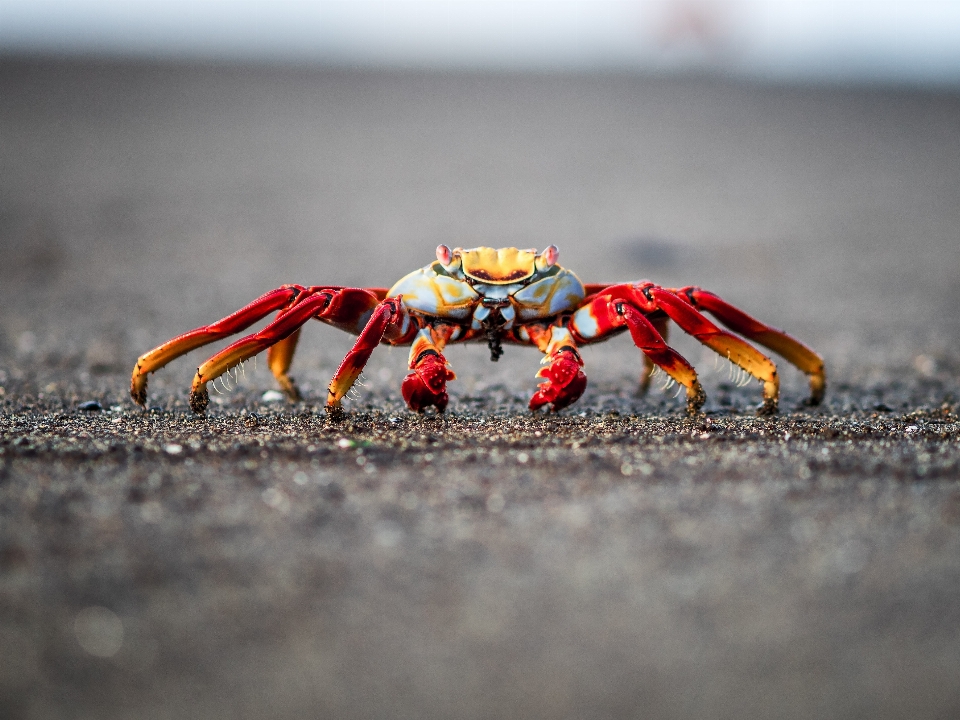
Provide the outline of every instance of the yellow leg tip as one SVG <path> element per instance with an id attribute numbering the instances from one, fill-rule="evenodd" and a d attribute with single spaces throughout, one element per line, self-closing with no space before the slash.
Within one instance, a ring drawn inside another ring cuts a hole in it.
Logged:
<path id="1" fill-rule="evenodd" d="M 145 406 L 147 398 L 147 376 L 138 374 L 136 370 L 131 380 L 130 394 L 133 401 L 141 407 Z"/>
<path id="2" fill-rule="evenodd" d="M 344 411 L 340 402 L 337 401 L 332 403 L 328 402 L 325 406 L 325 410 L 329 418 L 333 420 L 342 420 L 346 415 L 345 411 Z"/>
<path id="3" fill-rule="evenodd" d="M 699 382 L 695 380 L 693 384 L 687 387 L 687 411 L 688 415 L 695 416 L 699 414 L 701 408 L 705 402 L 706 398 L 706 394 Z"/>
<path id="4" fill-rule="evenodd" d="M 286 376 L 277 378 L 281 388 L 291 402 L 300 402 L 303 398 L 293 378 Z"/>
<path id="5" fill-rule="evenodd" d="M 202 386 L 198 389 L 194 389 L 191 393 L 189 401 L 191 409 L 194 413 L 201 415 L 204 414 L 209 402 L 209 396 L 206 387 Z"/>
<path id="6" fill-rule="evenodd" d="M 766 416 L 773 415 L 778 413 L 779 393 L 779 380 L 775 374 L 772 380 L 764 382 L 763 389 L 764 399 L 757 411 L 757 416 Z"/>
<path id="7" fill-rule="evenodd" d="M 769 416 L 777 414 L 779 410 L 778 405 L 778 399 L 766 398 L 757 410 L 757 416 Z"/>
<path id="8" fill-rule="evenodd" d="M 821 370 L 820 372 L 811 374 L 809 378 L 810 388 L 811 392 L 810 396 L 806 402 L 807 405 L 815 406 L 820 404 L 824 398 L 826 387 L 826 372 Z"/>

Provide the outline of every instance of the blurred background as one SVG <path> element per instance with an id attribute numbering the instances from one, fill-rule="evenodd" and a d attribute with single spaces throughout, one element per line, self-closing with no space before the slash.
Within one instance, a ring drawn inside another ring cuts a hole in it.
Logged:
<path id="1" fill-rule="evenodd" d="M 138 355 L 176 334 L 222 317 L 280 283 L 384 286 L 433 260 L 437 244 L 560 247 L 560 262 L 589 282 L 651 279 L 671 287 L 699 283 L 822 352 L 831 379 L 823 414 L 831 425 L 957 403 L 960 352 L 960 2 L 668 0 L 570 2 L 319 2 L 227 0 L 0 0 L 0 421 L 20 413 L 24 434 L 55 425 L 89 399 L 160 428 L 193 423 L 185 402 L 202 350 L 176 361 L 150 379 L 150 404 L 178 412 L 142 416 L 128 400 L 129 374 Z M 788 467 L 746 461 L 755 440 L 725 443 L 723 470 L 743 506 L 690 500 L 694 484 L 655 476 L 629 487 L 650 508 L 686 508 L 683 524 L 668 509 L 639 520 L 616 492 L 598 489 L 594 516 L 568 498 L 523 504 L 513 526 L 484 525 L 467 544 L 463 518 L 422 508 L 425 529 L 387 561 L 376 530 L 395 502 L 296 523 L 264 514 L 261 490 L 297 469 L 264 448 L 260 480 L 200 449 L 161 482 L 192 493 L 197 480 L 250 504 L 204 520 L 168 501 L 160 525 L 98 509 L 103 525 L 63 520 L 79 475 L 103 472 L 116 498 L 174 465 L 154 454 L 51 458 L 38 450 L 21 493 L 0 457 L 1 510 L 10 514 L 0 560 L 28 571 L 1 575 L 5 628 L 24 640 L 0 664 L 0 716 L 5 682 L 18 706 L 48 708 L 22 717 L 304 717 L 326 707 L 334 717 L 586 717 L 627 717 L 649 703 L 651 717 L 956 717 L 956 529 L 960 496 L 942 512 L 931 497 L 950 485 L 885 471 L 902 500 L 866 504 L 868 475 L 888 461 L 829 430 L 852 459 L 836 483 L 846 494 L 817 491 L 821 442 L 792 445 L 761 441 L 756 457 L 783 458 Z M 451 411 L 521 412 L 536 383 L 537 352 L 513 348 L 495 365 L 483 346 L 452 348 Z M 626 336 L 584 351 L 590 386 L 572 413 L 614 409 L 677 420 L 683 402 L 663 393 L 633 397 L 641 360 Z M 90 665 L 65 627 L 80 607 L 131 597 L 125 616 L 156 633 L 164 649 L 138 664 Z M 274 405 L 284 418 L 321 420 L 325 386 L 353 339 L 316 323 L 305 331 L 292 370 L 308 398 L 303 406 Z M 714 416 L 750 423 L 758 388 L 735 388 L 716 357 L 676 331 L 670 341 L 698 367 Z M 383 348 L 372 356 L 356 407 L 403 413 L 399 390 L 408 350 Z M 262 359 L 232 394 L 214 395 L 210 428 L 259 403 L 274 383 Z M 790 535 L 825 539 L 828 561 L 785 562 Z M 422 466 L 380 467 L 384 488 L 421 486 Z M 788 367 L 782 370 L 784 418 L 806 397 L 804 378 Z M 817 565 L 861 567 L 870 549 L 870 581 L 813 572 Z M 296 582 L 324 574 L 318 556 L 334 558 L 326 596 Z M 112 553 L 147 556 L 145 574 L 132 577 Z M 476 462 L 477 476 L 512 484 L 515 474 Z M 679 476 L 711 456 L 677 456 L 667 464 Z M 953 441 L 917 440 L 910 452 L 925 457 Z M 756 499 L 761 481 L 775 488 L 761 513 Z M 551 517 L 583 518 L 558 535 Z M 855 529 L 834 519 L 851 507 Z M 786 493 L 793 466 L 807 472 Z"/>
<path id="2" fill-rule="evenodd" d="M 517 69 L 626 68 L 642 70 L 708 68 L 761 77 L 956 83 L 960 78 L 960 3 L 950 0 L 838 0 L 402 0 L 232 0 L 143 0 L 134 4 L 115 0 L 5 0 L 0 25 L 0 45 L 11 51 L 97 54 L 161 58 L 173 57 L 401 66 Z"/>
<path id="3" fill-rule="evenodd" d="M 960 204 L 960 2 L 768 2 L 749 0 L 296 2 L 219 1 L 6 0 L 0 8 L 0 240 L 4 255 L 1 349 L 15 374 L 39 360 L 104 375 L 107 389 L 135 356 L 167 336 L 218 317 L 281 282 L 385 285 L 431 259 L 435 245 L 560 245 L 563 261 L 589 281 L 648 277 L 666 284 L 703 283 L 824 349 L 834 368 L 862 367 L 881 351 L 901 365 L 950 352 L 957 335 Z M 320 386 L 350 341 L 328 331 L 299 360 Z M 633 375 L 636 359 L 626 347 L 619 355 L 603 349 L 602 373 Z M 474 368 L 503 382 L 528 375 L 509 361 Z M 166 376 L 189 375 L 192 358 Z M 696 361 L 702 351 L 678 343 Z"/>
<path id="4" fill-rule="evenodd" d="M 892 367 L 937 368 L 957 344 L 960 253 L 960 2 L 764 2 L 753 0 L 295 2 L 218 1 L 6 0 L 0 7 L 0 241 L 4 256 L 0 311 L 0 350 L 13 375 L 73 367 L 122 400 L 122 376 L 138 354 L 183 329 L 212 321 L 283 281 L 390 286 L 398 276 L 431 260 L 435 245 L 560 245 L 562 262 L 589 281 L 649 278 L 672 286 L 701 283 L 824 351 L 835 376 Z M 464 381 L 488 376 L 526 393 L 535 360 L 524 353 L 493 366 L 474 348 L 453 351 Z M 318 328 L 305 337 L 297 372 L 322 388 L 350 340 Z M 589 351 L 595 379 L 617 383 L 636 372 L 636 355 L 629 346 Z M 196 360 L 189 358 L 157 377 L 156 389 L 184 387 Z M 394 390 L 403 359 L 386 354 L 382 375 Z M 703 350 L 678 338 L 679 349 L 698 363 Z"/>

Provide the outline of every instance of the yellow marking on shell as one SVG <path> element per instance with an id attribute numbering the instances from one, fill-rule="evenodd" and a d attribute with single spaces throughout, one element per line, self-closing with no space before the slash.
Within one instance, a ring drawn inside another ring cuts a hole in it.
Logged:
<path id="1" fill-rule="evenodd" d="M 517 308 L 519 322 L 526 322 L 532 319 L 551 316 L 576 310 L 585 295 L 585 290 L 576 275 L 566 269 L 560 269 L 558 273 L 530 284 L 514 294 L 513 298 Z"/>
<path id="2" fill-rule="evenodd" d="M 471 314 L 480 297 L 467 282 L 454 278 L 436 275 L 430 266 L 409 274 L 396 283 L 388 292 L 387 297 L 402 296 L 402 302 L 407 309 L 433 316 L 457 319 L 465 319 Z"/>
<path id="3" fill-rule="evenodd" d="M 467 250 L 458 250 L 461 258 L 463 272 L 469 277 L 480 282 L 492 284 L 507 284 L 519 282 L 532 276 L 535 271 L 536 251 L 511 248 L 499 248 L 481 247 Z"/>

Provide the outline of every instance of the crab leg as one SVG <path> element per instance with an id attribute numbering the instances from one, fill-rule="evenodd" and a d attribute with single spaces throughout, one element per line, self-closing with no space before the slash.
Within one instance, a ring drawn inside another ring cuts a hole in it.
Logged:
<path id="1" fill-rule="evenodd" d="M 298 402 L 302 397 L 293 379 L 287 374 L 289 370 L 302 328 L 298 328 L 288 336 L 268 348 L 267 355 L 269 368 L 283 390 L 291 401 Z"/>
<path id="2" fill-rule="evenodd" d="M 641 295 L 637 300 L 634 285 L 615 285 L 604 289 L 603 294 L 595 296 L 573 314 L 569 327 L 581 342 L 598 342 L 626 327 L 634 343 L 653 364 L 659 367 L 687 390 L 687 412 L 693 415 L 698 413 L 706 398 L 695 369 L 683 356 L 667 344 L 652 322 L 660 324 L 666 320 L 650 321 L 645 313 L 657 310 Z"/>
<path id="3" fill-rule="evenodd" d="M 374 349 L 383 339 L 389 328 L 401 328 L 405 315 L 399 298 L 389 298 L 379 303 L 360 333 L 353 347 L 347 354 L 328 385 L 327 407 L 328 411 L 334 412 L 340 409 L 342 399 L 357 380 Z"/>
<path id="4" fill-rule="evenodd" d="M 456 329 L 442 326 L 437 328 L 423 327 L 417 333 L 411 346 L 409 366 L 413 371 L 405 377 L 401 389 L 405 401 L 411 409 L 421 412 L 431 405 L 435 406 L 440 413 L 444 410 L 449 400 L 446 390 L 446 382 L 456 378 L 455 374 L 447 368 L 447 362 L 442 353 L 443 348 Z"/>
<path id="5" fill-rule="evenodd" d="M 637 309 L 627 304 L 616 304 L 615 309 L 625 320 L 635 345 L 655 364 L 664 369 L 670 377 L 686 389 L 688 413 L 692 415 L 698 413 L 706 398 L 694 367 L 674 349 L 668 346 L 653 324 Z"/>
<path id="6" fill-rule="evenodd" d="M 331 302 L 332 292 L 322 292 L 307 297 L 279 315 L 276 319 L 260 331 L 240 339 L 217 353 L 198 367 L 193 383 L 190 399 L 191 409 L 198 414 L 203 413 L 209 401 L 206 385 L 235 366 L 296 333 L 303 324 L 326 309 Z M 280 359 L 286 352 L 288 362 L 292 354 L 292 347 L 289 343 L 281 352 Z M 277 367 L 282 363 L 274 358 Z"/>
<path id="7" fill-rule="evenodd" d="M 293 302 L 304 292 L 305 288 L 295 285 L 287 285 L 268 292 L 248 305 L 218 322 L 198 328 L 176 337 L 140 356 L 132 373 L 130 393 L 134 401 L 141 406 L 145 404 L 148 374 L 156 371 L 178 357 L 192 350 L 241 331 L 263 318 L 273 311 L 289 306 Z"/>
<path id="8" fill-rule="evenodd" d="M 643 359 L 644 367 L 641 375 L 639 387 L 637 392 L 638 396 L 643 396 L 648 392 L 650 384 L 655 373 L 657 366 L 648 355 L 644 354 Z M 647 318 L 664 342 L 668 340 L 669 319 L 666 317 L 658 317 L 654 318 Z"/>
<path id="9" fill-rule="evenodd" d="M 668 346 L 654 325 L 624 292 L 618 296 L 605 293 L 595 297 L 577 311 L 571 320 L 569 327 L 581 342 L 597 342 L 627 327 L 634 343 L 652 364 L 661 368 L 676 382 L 686 389 L 687 409 L 690 414 L 696 414 L 705 400 L 705 395 L 693 366 L 675 350 Z M 615 286 L 622 289 L 631 286 Z"/>
<path id="10" fill-rule="evenodd" d="M 766 325 L 726 302 L 714 294 L 695 287 L 687 287 L 674 292 L 679 296 L 688 300 L 693 306 L 711 313 L 722 323 L 732 330 L 779 354 L 809 376 L 811 394 L 807 402 L 813 406 L 821 402 L 825 391 L 826 381 L 824 362 L 818 354 L 799 341 L 781 331 Z"/>
<path id="11" fill-rule="evenodd" d="M 717 327 L 691 305 L 670 291 L 650 283 L 636 285 L 621 285 L 608 288 L 601 297 L 608 296 L 628 301 L 644 313 L 651 313 L 657 310 L 663 311 L 687 333 L 763 382 L 763 402 L 758 414 L 771 414 L 777 411 L 779 392 L 779 380 L 775 364 L 767 357 L 740 338 Z"/>

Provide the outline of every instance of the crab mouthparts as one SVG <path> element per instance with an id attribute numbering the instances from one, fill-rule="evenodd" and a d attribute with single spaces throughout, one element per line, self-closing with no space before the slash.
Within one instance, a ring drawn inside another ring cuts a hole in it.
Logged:
<path id="1" fill-rule="evenodd" d="M 510 300 L 507 298 L 498 298 L 482 297 L 481 303 L 483 307 L 494 309 L 498 309 L 510 305 Z"/>

